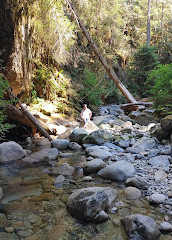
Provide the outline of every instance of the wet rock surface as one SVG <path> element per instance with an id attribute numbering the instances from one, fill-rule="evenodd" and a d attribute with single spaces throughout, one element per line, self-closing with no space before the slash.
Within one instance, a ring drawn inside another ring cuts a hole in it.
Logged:
<path id="1" fill-rule="evenodd" d="M 103 116 L 96 117 L 95 121 L 102 129 L 90 134 L 84 128 L 84 136 L 83 129 L 74 128 L 75 138 L 64 139 L 64 135 L 58 135 L 62 138 L 54 140 L 57 144 L 54 148 L 45 148 L 49 143 L 45 140 L 41 140 L 40 144 L 35 144 L 37 149 L 32 149 L 32 139 L 27 140 L 27 145 L 32 152 L 21 160 L 16 160 L 0 166 L 0 185 L 3 191 L 0 201 L 0 239 L 53 240 L 90 240 L 105 239 L 110 240 L 119 239 L 124 240 L 131 239 L 135 240 L 150 239 L 171 240 L 172 208 L 172 164 L 170 138 L 159 140 L 151 135 L 150 128 L 156 127 L 156 123 L 149 122 L 146 126 L 136 123 L 135 119 L 142 111 L 126 116 L 119 106 L 114 105 L 103 107 L 100 111 Z M 95 140 L 82 143 L 83 138 L 92 135 Z M 121 219 L 127 219 L 125 227 L 125 232 L 121 223 Z M 31 156 L 37 156 L 30 159 L 31 163 L 23 161 Z M 157 225 L 161 232 L 157 229 Z"/>
<path id="2" fill-rule="evenodd" d="M 158 227 L 153 219 L 149 217 L 139 214 L 135 214 L 128 216 L 121 220 L 127 233 L 130 239 L 135 240 L 133 239 L 151 240 L 155 240 L 160 238 L 160 233 Z"/>

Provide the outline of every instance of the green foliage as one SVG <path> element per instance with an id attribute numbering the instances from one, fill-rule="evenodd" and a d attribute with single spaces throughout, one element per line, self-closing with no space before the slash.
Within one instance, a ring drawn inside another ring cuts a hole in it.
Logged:
<path id="1" fill-rule="evenodd" d="M 45 51 L 46 57 L 52 59 L 59 64 L 67 62 L 71 56 L 70 57 L 69 51 L 70 47 L 75 43 L 75 35 L 74 33 L 75 23 L 70 21 L 65 15 L 65 10 L 63 4 L 63 0 L 58 0 L 54 1 L 50 0 L 38 0 L 34 2 L 33 8 L 33 14 L 35 18 L 35 29 L 34 33 L 36 38 L 40 43 L 43 51 Z"/>
<path id="2" fill-rule="evenodd" d="M 98 84 L 98 79 L 95 73 L 88 69 L 84 69 L 83 74 L 83 80 L 82 85 L 83 83 L 83 88 L 79 91 L 80 97 L 81 95 L 81 100 L 82 100 L 90 105 L 95 106 L 100 106 L 102 102 L 101 100 L 102 88 L 101 89 L 100 85 L 96 85 Z"/>
<path id="3" fill-rule="evenodd" d="M 58 97 L 66 97 L 66 88 L 68 85 L 68 84 L 64 79 L 64 77 L 62 73 L 64 71 L 57 71 L 57 70 L 47 66 L 39 61 L 35 61 L 36 68 L 33 76 L 32 87 L 32 99 L 36 98 L 38 97 L 50 100 L 57 100 Z"/>
<path id="4" fill-rule="evenodd" d="M 154 104 L 156 108 L 163 111 L 164 112 L 172 113 L 172 62 L 171 64 L 163 65 L 159 65 L 153 70 L 149 73 L 147 84 L 153 83 L 153 87 L 149 90 L 150 95 L 151 94 L 154 101 Z"/>
<path id="5" fill-rule="evenodd" d="M 144 96 L 145 92 L 145 91 L 147 88 L 146 83 L 147 77 L 151 69 L 152 70 L 159 63 L 158 59 L 158 55 L 155 48 L 153 47 L 143 46 L 134 54 L 133 59 L 131 63 L 131 67 L 129 71 L 128 72 L 128 78 L 130 79 L 129 88 L 134 91 L 141 96 Z"/>
<path id="6" fill-rule="evenodd" d="M 4 99 L 4 93 L 7 89 L 8 88 L 8 84 L 7 81 L 4 80 L 1 74 L 0 75 L 0 140 L 2 140 L 5 136 L 5 132 L 6 132 L 10 129 L 14 127 L 14 125 L 7 123 L 5 123 L 6 117 L 4 114 L 5 105 L 9 102 L 5 100 Z"/>

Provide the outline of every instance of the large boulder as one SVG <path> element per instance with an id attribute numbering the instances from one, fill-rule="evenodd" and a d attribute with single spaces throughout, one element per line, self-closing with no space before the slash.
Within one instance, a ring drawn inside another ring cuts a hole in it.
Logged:
<path id="1" fill-rule="evenodd" d="M 157 125 L 156 127 L 152 129 L 150 135 L 152 136 L 150 137 L 155 137 L 160 141 L 164 140 L 162 139 L 167 139 L 169 135 L 169 133 L 168 133 L 161 128 L 161 126 Z"/>
<path id="2" fill-rule="evenodd" d="M 136 154 L 141 152 L 144 151 L 149 150 L 155 147 L 156 147 L 157 143 L 156 143 L 155 139 L 147 137 L 142 137 L 142 138 L 138 140 L 134 143 L 132 147 L 128 147 L 127 150 L 127 151 L 132 153 L 136 153 Z"/>
<path id="3" fill-rule="evenodd" d="M 152 114 L 144 112 L 143 111 L 140 115 L 136 116 L 135 121 L 137 124 L 145 126 L 148 126 L 150 122 L 153 122 L 154 118 Z"/>
<path id="4" fill-rule="evenodd" d="M 108 214 L 107 216 L 106 212 L 111 204 L 116 198 L 116 190 L 113 189 L 109 187 L 88 187 L 90 188 L 85 188 L 77 190 L 73 193 L 70 195 L 67 206 L 68 206 L 68 210 L 71 215 L 79 219 L 87 221 L 91 221 L 100 222 L 104 221 L 108 219 Z"/>
<path id="5" fill-rule="evenodd" d="M 82 142 L 85 144 L 85 143 L 89 143 L 94 144 L 101 145 L 106 141 L 112 140 L 113 138 L 113 136 L 111 132 L 104 130 L 98 130 L 91 133 L 91 134 L 83 138 Z"/>
<path id="6" fill-rule="evenodd" d="M 162 129 L 168 132 L 168 133 L 172 133 L 172 115 L 169 115 L 167 116 L 162 119 L 161 120 L 161 125 Z"/>
<path id="7" fill-rule="evenodd" d="M 160 156 L 156 156 L 149 159 L 149 164 L 151 164 L 153 166 L 168 167 L 170 165 L 169 158 L 170 160 L 170 156 L 168 155 L 158 155 Z"/>
<path id="8" fill-rule="evenodd" d="M 32 153 L 26 157 L 22 159 L 22 161 L 30 164 L 35 163 L 37 163 L 50 160 L 56 160 L 58 158 L 59 154 L 59 153 L 58 149 L 54 148 L 46 148 L 37 152 Z"/>
<path id="9" fill-rule="evenodd" d="M 26 156 L 26 152 L 24 150 L 20 145 L 13 141 L 9 141 L 11 142 L 5 142 L 0 144 L 0 161 L 1 163 L 5 163 L 7 162 L 19 160 Z"/>
<path id="10" fill-rule="evenodd" d="M 95 159 L 94 159 L 90 161 L 85 164 L 83 169 L 85 174 L 92 173 L 94 173 L 98 171 L 104 167 L 105 167 L 106 164 L 105 163 L 102 159 L 97 158 Z"/>
<path id="11" fill-rule="evenodd" d="M 99 176 L 106 179 L 110 179 L 116 181 L 125 181 L 128 177 L 132 176 L 135 172 L 135 169 L 133 165 L 132 164 L 122 160 L 123 161 L 114 162 L 116 163 L 111 164 L 108 166 L 99 171 L 98 174 Z"/>
<path id="12" fill-rule="evenodd" d="M 134 214 L 132 215 L 126 216 L 123 220 L 122 218 L 122 223 L 124 226 L 125 230 L 128 235 L 130 240 L 158 240 L 160 237 L 160 232 L 154 220 L 155 219 L 150 218 L 150 217 L 139 214 Z"/>
<path id="13" fill-rule="evenodd" d="M 64 150 L 68 148 L 69 146 L 69 141 L 65 139 L 56 139 L 52 141 L 52 147 L 55 148 L 59 149 L 60 150 Z"/>
<path id="14" fill-rule="evenodd" d="M 87 137 L 88 133 L 85 129 L 81 128 L 76 128 L 76 130 L 75 128 L 69 137 L 69 138 L 71 142 L 76 142 L 80 144 L 81 142 L 82 144 L 82 140 L 86 135 Z"/>

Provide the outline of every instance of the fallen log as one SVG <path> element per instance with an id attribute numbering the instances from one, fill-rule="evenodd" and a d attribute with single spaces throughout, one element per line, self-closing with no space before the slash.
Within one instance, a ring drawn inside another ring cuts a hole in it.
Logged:
<path id="1" fill-rule="evenodd" d="M 123 104 L 119 107 L 122 109 L 126 112 L 129 112 L 134 111 L 140 108 L 138 107 L 141 106 L 149 107 L 153 106 L 153 103 L 151 102 L 138 102 L 136 103 L 131 103 Z"/>
<path id="2" fill-rule="evenodd" d="M 73 5 L 70 0 L 66 0 L 68 5 L 72 12 L 80 28 L 82 29 L 83 33 L 87 39 L 94 52 L 102 64 L 106 71 L 110 77 L 114 82 L 118 88 L 122 93 L 127 100 L 129 102 L 133 103 L 137 103 L 136 99 L 132 96 L 132 95 L 120 81 L 113 69 L 110 66 L 107 62 L 105 58 L 101 55 L 96 45 L 92 39 L 89 33 L 86 29 L 84 25 L 81 20 L 77 14 L 75 9 Z"/>
<path id="3" fill-rule="evenodd" d="M 29 110 L 27 110 L 19 101 L 19 106 L 20 106 L 22 111 L 28 118 L 32 123 L 43 135 L 43 136 L 47 138 L 51 141 L 52 141 L 52 139 L 48 133 L 41 125 L 39 121 L 31 114 Z"/>
<path id="4" fill-rule="evenodd" d="M 9 118 L 21 123 L 31 128 L 34 135 L 35 132 L 36 134 L 36 129 L 37 129 L 46 137 L 51 141 L 53 139 L 48 135 L 53 133 L 51 131 L 46 125 L 46 124 L 41 121 L 41 122 L 36 119 L 35 118 L 31 113 L 27 110 L 32 116 L 34 120 L 32 122 L 31 120 L 26 114 L 26 112 L 24 115 L 24 112 L 20 110 L 15 106 L 11 104 L 7 104 L 9 105 L 6 105 L 5 112 L 4 112 Z M 47 134 L 43 134 L 43 133 L 45 130 Z M 37 124 L 35 124 L 35 122 L 39 123 Z M 23 105 L 22 108 L 24 109 Z M 43 129 L 44 131 L 40 130 Z M 36 121 L 34 121 L 35 119 Z"/>

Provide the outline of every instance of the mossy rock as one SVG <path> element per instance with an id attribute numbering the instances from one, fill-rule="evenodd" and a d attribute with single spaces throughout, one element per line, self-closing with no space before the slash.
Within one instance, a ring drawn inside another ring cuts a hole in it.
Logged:
<path id="1" fill-rule="evenodd" d="M 172 115 L 169 115 L 167 116 L 162 119 L 161 120 L 161 126 L 163 130 L 168 132 L 171 133 L 172 131 Z"/>
<path id="2" fill-rule="evenodd" d="M 161 141 L 168 138 L 169 136 L 169 134 L 165 131 L 159 126 L 160 127 L 155 128 L 151 133 L 151 135 L 150 133 L 151 137 L 155 137 L 160 141 Z"/>

